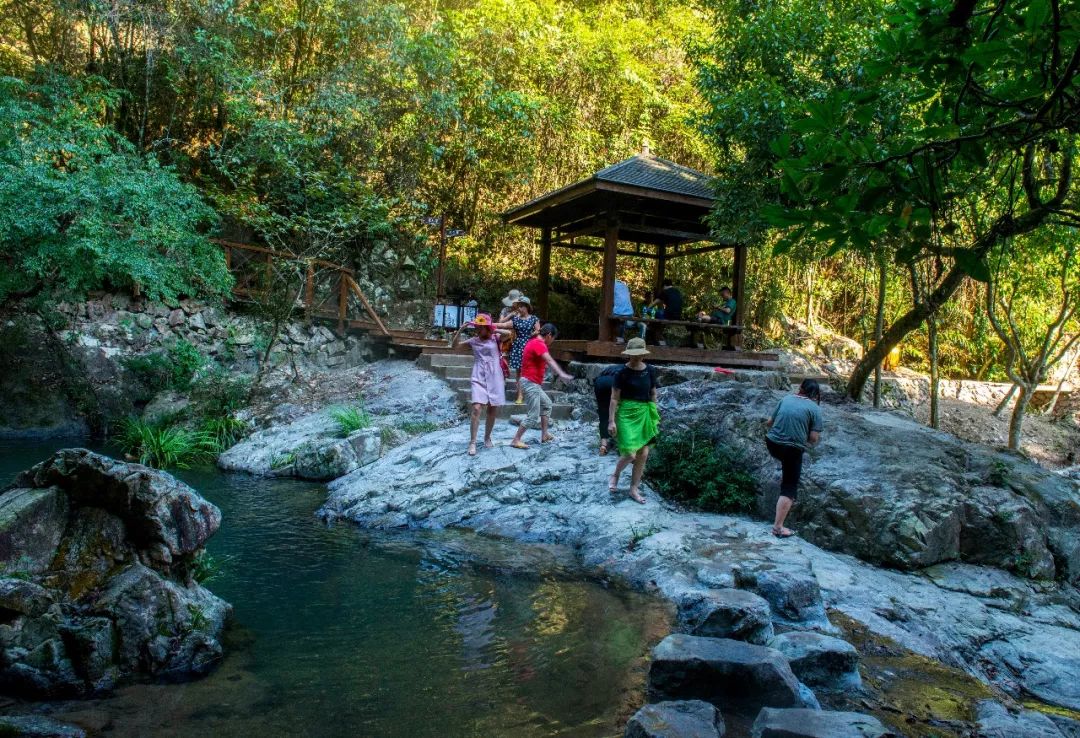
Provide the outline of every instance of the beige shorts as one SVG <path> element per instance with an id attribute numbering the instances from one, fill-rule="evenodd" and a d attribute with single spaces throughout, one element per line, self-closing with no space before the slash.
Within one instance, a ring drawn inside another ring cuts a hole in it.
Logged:
<path id="1" fill-rule="evenodd" d="M 540 417 L 550 415 L 553 404 L 550 398 L 541 386 L 527 379 L 523 378 L 520 380 L 524 397 L 528 410 L 527 416 L 523 423 L 524 427 L 531 429 L 540 429 Z"/>

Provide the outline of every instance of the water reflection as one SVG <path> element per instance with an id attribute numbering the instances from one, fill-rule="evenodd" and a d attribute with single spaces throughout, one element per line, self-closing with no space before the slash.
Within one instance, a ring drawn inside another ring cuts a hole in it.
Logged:
<path id="1" fill-rule="evenodd" d="M 369 736 L 606 736 L 619 734 L 622 721 L 642 699 L 645 654 L 669 629 L 668 609 L 652 599 L 582 579 L 569 553 L 556 548 L 526 547 L 464 535 L 372 535 L 342 524 L 327 528 L 312 516 L 326 494 L 319 486 L 283 480 L 263 480 L 198 469 L 181 475 L 224 511 L 224 525 L 208 548 L 227 564 L 211 588 L 235 605 L 236 627 L 229 633 L 228 656 L 220 669 L 207 679 L 183 685 L 133 685 L 102 701 L 51 704 L 46 709 L 108 736 L 361 735 Z M 0 446 L 0 478 L 5 479 L 50 453 L 51 447 Z M 6 705 L 4 712 L 26 711 L 27 705 Z"/>

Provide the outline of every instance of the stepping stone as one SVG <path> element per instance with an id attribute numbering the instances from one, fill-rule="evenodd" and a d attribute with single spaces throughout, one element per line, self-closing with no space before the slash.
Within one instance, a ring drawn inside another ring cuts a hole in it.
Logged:
<path id="1" fill-rule="evenodd" d="M 709 702 L 723 710 L 731 710 L 752 715 L 765 706 L 778 707 L 803 707 L 808 703 L 800 692 L 800 685 L 783 654 L 773 649 L 729 639 L 708 638 L 681 634 L 671 634 L 653 650 L 648 679 L 648 698 L 651 703 L 669 700 L 697 699 Z"/>
<path id="2" fill-rule="evenodd" d="M 722 738 L 725 733 L 725 724 L 719 711 L 711 704 L 698 700 L 662 702 L 643 706 L 629 721 L 624 734 L 624 738 Z"/>
<path id="3" fill-rule="evenodd" d="M 807 709 L 773 709 L 766 706 L 759 714 L 753 725 L 751 733 L 751 738 L 895 738 L 895 734 L 884 727 L 879 720 L 871 716 L 850 712 L 819 711 Z"/>
<path id="4" fill-rule="evenodd" d="M 787 657 L 792 670 L 798 679 L 808 685 L 833 691 L 841 691 L 859 687 L 861 683 L 858 667 L 859 655 L 854 646 L 841 639 L 812 632 L 789 632 L 777 636 L 768 643 L 769 647 L 779 650 Z"/>
<path id="5" fill-rule="evenodd" d="M 750 592 L 735 589 L 689 591 L 678 599 L 678 615 L 685 628 L 691 635 L 740 640 L 764 646 L 773 635 L 770 606 L 766 600 Z"/>
<path id="6" fill-rule="evenodd" d="M 736 587 L 754 592 L 768 601 L 777 620 L 793 623 L 828 623 L 818 581 L 811 571 L 793 567 L 769 568 L 750 568 L 736 567 L 734 571 Z"/>

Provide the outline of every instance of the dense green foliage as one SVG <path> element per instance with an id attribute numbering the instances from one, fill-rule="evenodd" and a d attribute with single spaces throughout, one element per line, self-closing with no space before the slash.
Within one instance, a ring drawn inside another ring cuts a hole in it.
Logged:
<path id="1" fill-rule="evenodd" d="M 993 276 L 987 259 L 1030 233 L 1041 264 L 1075 241 L 1077 197 L 1070 171 L 1076 136 L 1078 17 L 1074 4 L 1042 0 L 898 0 L 780 0 L 763 4 L 732 0 L 456 0 L 447 3 L 308 0 L 244 3 L 191 0 L 153 4 L 20 0 L 0 20 L 0 214 L 0 306 L 25 295 L 139 285 L 150 297 L 222 293 L 228 286 L 220 257 L 205 237 L 212 234 L 262 241 L 293 253 L 370 266 L 388 243 L 433 288 L 435 229 L 424 219 L 440 216 L 465 235 L 450 242 L 450 293 L 474 292 L 487 305 L 512 284 L 532 290 L 538 258 L 533 233 L 501 225 L 499 212 L 637 152 L 646 140 L 663 157 L 719 174 L 715 232 L 753 245 L 747 296 L 750 347 L 784 341 L 780 320 L 792 317 L 872 344 L 878 271 L 885 268 L 884 339 L 860 368 L 864 377 L 881 353 L 902 340 L 905 364 L 927 365 L 926 318 L 935 317 L 945 375 L 1006 379 L 1008 357 L 984 310 L 983 280 Z M 557 249 L 551 319 L 588 324 L 599 300 L 599 256 Z M 731 276 L 730 254 L 722 252 L 671 262 L 667 272 L 683 285 L 692 311 Z M 648 262 L 621 259 L 620 272 L 639 301 L 651 281 Z M 1035 312 L 1053 313 L 1053 296 L 1031 289 Z"/>
<path id="2" fill-rule="evenodd" d="M 124 453 L 136 458 L 140 463 L 161 469 L 179 468 L 185 469 L 196 463 L 210 462 L 215 450 L 213 440 L 203 432 L 189 430 L 179 426 L 156 425 L 132 418 L 122 422 L 116 441 Z"/>
<path id="3" fill-rule="evenodd" d="M 666 498 L 709 512 L 748 512 L 756 505 L 757 483 L 745 460 L 735 449 L 715 443 L 703 430 L 690 428 L 662 435 L 648 461 L 646 476 L 650 484 Z"/>
<path id="4" fill-rule="evenodd" d="M 137 285 L 152 299 L 172 300 L 180 294 L 222 294 L 229 285 L 222 254 L 202 235 L 216 218 L 191 185 L 182 183 L 171 169 L 160 166 L 155 157 L 142 154 L 101 117 L 119 103 L 120 95 L 92 77 L 82 83 L 53 79 L 37 85 L 10 78 L 0 78 L 0 252 L 5 263 L 0 271 L 0 306 L 13 298 L 65 292 L 78 294 L 105 287 L 129 290 Z"/>

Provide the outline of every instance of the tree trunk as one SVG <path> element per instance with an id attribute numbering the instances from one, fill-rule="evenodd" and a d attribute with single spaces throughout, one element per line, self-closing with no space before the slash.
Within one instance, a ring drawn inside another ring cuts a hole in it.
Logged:
<path id="1" fill-rule="evenodd" d="M 1052 417 L 1056 408 L 1057 403 L 1062 392 L 1063 386 L 1075 367 L 1080 356 L 1080 349 L 1077 349 L 1068 365 L 1062 375 L 1044 413 L 1049 417 Z"/>
<path id="2" fill-rule="evenodd" d="M 1019 450 L 1020 448 L 1022 426 L 1025 414 L 1031 399 L 1033 395 L 1034 389 L 1024 385 L 1019 385 L 1019 395 L 1010 420 L 1008 443 L 1009 450 Z"/>
<path id="3" fill-rule="evenodd" d="M 1004 410 L 1015 395 L 1018 388 L 1018 385 L 1014 383 L 1001 401 L 992 413 L 993 417 L 1000 417 Z"/>
<path id="4" fill-rule="evenodd" d="M 940 284 L 928 297 L 891 324 L 890 328 L 862 359 L 854 369 L 847 385 L 847 393 L 852 399 L 859 400 L 866 382 L 873 370 L 902 339 L 915 330 L 930 316 L 935 314 L 952 296 L 964 281 L 967 275 L 958 265 L 954 264 Z M 1018 217 L 1009 216 L 1001 219 L 973 244 L 970 250 L 977 256 L 982 257 L 1001 239 L 1029 232 L 1041 225 L 1060 203 L 1068 192 L 1070 172 L 1066 170 L 1059 185 L 1059 194 L 1052 203 L 1047 203 Z"/>
<path id="5" fill-rule="evenodd" d="M 887 266 L 883 259 L 879 267 L 879 275 L 874 335 L 875 347 L 881 341 L 884 328 L 884 321 L 885 301 L 887 286 Z M 884 359 L 884 355 L 874 368 L 873 397 L 873 408 L 880 408 L 881 374 L 881 363 Z"/>
<path id="6" fill-rule="evenodd" d="M 931 315 L 935 314 L 951 297 L 966 278 L 966 274 L 958 266 L 954 266 L 939 285 L 926 300 L 919 303 L 890 325 L 889 329 L 883 333 L 881 340 L 876 342 L 855 367 L 847 385 L 847 393 L 851 398 L 858 400 L 867 381 L 876 366 L 880 365 L 892 348 L 911 332 L 915 330 Z"/>
<path id="7" fill-rule="evenodd" d="M 938 336 L 936 316 L 930 316 L 927 321 L 928 331 L 928 348 L 930 367 L 930 415 L 929 422 L 931 428 L 939 429 L 939 391 L 940 377 L 938 355 Z"/>

